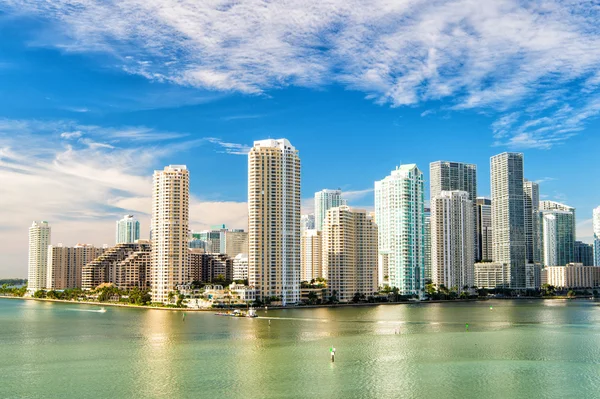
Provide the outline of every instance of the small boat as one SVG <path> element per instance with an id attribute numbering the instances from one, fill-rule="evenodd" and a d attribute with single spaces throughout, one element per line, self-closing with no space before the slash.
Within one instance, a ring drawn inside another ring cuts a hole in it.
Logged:
<path id="1" fill-rule="evenodd" d="M 249 308 L 247 313 L 246 316 L 247 317 L 253 318 L 258 317 L 258 316 L 255 309 L 253 308 Z"/>
<path id="2" fill-rule="evenodd" d="M 100 313 L 106 313 L 106 309 L 103 307 L 99 310 L 97 311 Z"/>

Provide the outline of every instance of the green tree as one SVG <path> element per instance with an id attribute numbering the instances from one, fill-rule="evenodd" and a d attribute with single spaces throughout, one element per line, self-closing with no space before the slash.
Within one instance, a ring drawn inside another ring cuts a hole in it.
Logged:
<path id="1" fill-rule="evenodd" d="M 42 290 L 37 290 L 33 295 L 34 298 L 45 298 L 46 296 L 46 291 Z"/>
<path id="2" fill-rule="evenodd" d="M 315 304 L 318 298 L 317 294 L 313 291 L 310 291 L 308 294 L 308 301 L 311 305 Z"/>
<path id="3" fill-rule="evenodd" d="M 571 290 L 569 290 L 567 294 L 567 297 L 570 298 L 575 298 L 576 295 L 575 291 Z"/>

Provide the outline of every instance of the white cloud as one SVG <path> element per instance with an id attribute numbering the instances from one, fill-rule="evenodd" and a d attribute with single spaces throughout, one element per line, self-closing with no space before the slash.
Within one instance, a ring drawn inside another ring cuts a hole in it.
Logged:
<path id="1" fill-rule="evenodd" d="M 35 14 L 54 21 L 55 35 L 41 37 L 32 44 L 55 46 L 70 52 L 101 51 L 112 55 L 122 70 L 154 80 L 173 82 L 212 90 L 261 93 L 269 89 L 293 85 L 312 87 L 334 83 L 365 92 L 367 98 L 394 106 L 418 104 L 426 101 L 450 98 L 456 109 L 491 108 L 512 114 L 514 107 L 525 105 L 529 114 L 568 104 L 574 109 L 571 118 L 564 119 L 565 128 L 554 128 L 549 120 L 514 132 L 500 123 L 493 127 L 497 146 L 548 148 L 573 136 L 585 121 L 597 115 L 598 109 L 584 101 L 569 102 L 581 95 L 590 95 L 600 80 L 597 70 L 600 60 L 599 7 L 585 2 L 551 0 L 542 2 L 461 0 L 373 0 L 294 0 L 283 2 L 245 1 L 241 2 L 169 0 L 109 0 L 100 2 L 67 0 L 44 2 L 36 0 L 0 0 L 12 13 Z M 532 115 L 521 115 L 523 121 L 530 121 Z"/>
<path id="2" fill-rule="evenodd" d="M 73 139 L 79 138 L 82 136 L 82 132 L 80 131 L 75 131 L 71 132 L 64 132 L 60 134 L 60 137 L 68 140 Z"/>
<path id="3" fill-rule="evenodd" d="M 343 191 L 342 194 L 343 198 L 347 200 L 349 203 L 353 201 L 357 201 L 366 197 L 374 192 L 374 188 L 369 188 L 367 189 L 359 190 L 347 191 Z"/>
<path id="4" fill-rule="evenodd" d="M 217 145 L 222 148 L 221 152 L 234 155 L 247 155 L 251 148 L 250 146 L 243 144 L 236 143 L 226 142 L 218 138 L 206 138 L 205 140 L 209 142 Z"/>

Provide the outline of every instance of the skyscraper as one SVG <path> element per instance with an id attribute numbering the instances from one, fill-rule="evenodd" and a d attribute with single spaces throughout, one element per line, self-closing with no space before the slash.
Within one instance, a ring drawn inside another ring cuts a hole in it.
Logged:
<path id="1" fill-rule="evenodd" d="M 594 244 L 593 242 L 594 248 L 594 266 L 600 266 L 600 206 L 593 210 L 593 234 Z"/>
<path id="2" fill-rule="evenodd" d="M 424 275 L 425 281 L 432 280 L 432 273 L 431 266 L 432 268 L 431 257 L 431 253 L 432 249 L 431 244 L 431 208 L 424 208 L 424 265 Z"/>
<path id="3" fill-rule="evenodd" d="M 255 141 L 249 153 L 249 189 L 248 198 L 249 220 L 249 284 L 257 288 L 257 297 L 263 299 L 277 297 L 283 305 L 297 303 L 300 298 L 300 215 L 301 210 L 300 187 L 300 159 L 297 151 L 287 139 Z"/>
<path id="4" fill-rule="evenodd" d="M 157 302 L 168 303 L 168 293 L 174 290 L 178 284 L 187 283 L 189 279 L 188 244 L 189 216 L 189 174 L 185 165 L 171 165 L 166 167 L 161 171 L 155 171 L 153 176 L 152 211 L 152 261 L 151 265 L 152 301 Z"/>
<path id="5" fill-rule="evenodd" d="M 492 252 L 492 224 L 491 213 L 492 211 L 491 200 L 479 196 L 476 201 L 476 231 L 478 248 L 476 260 L 478 262 L 487 261 L 487 262 L 491 261 L 493 257 Z"/>
<path id="6" fill-rule="evenodd" d="M 564 266 L 575 261 L 575 248 L 574 213 L 569 211 L 559 210 L 554 210 L 540 210 L 538 213 L 538 240 L 540 244 L 541 252 L 541 262 L 546 266 Z"/>
<path id="7" fill-rule="evenodd" d="M 575 241 L 575 252 L 574 263 L 580 263 L 584 266 L 594 266 L 594 251 L 593 245 L 589 244 L 579 241 Z"/>
<path id="8" fill-rule="evenodd" d="M 537 218 L 537 212 L 540 206 L 539 199 L 539 184 L 525 179 L 523 184 L 524 192 L 524 214 L 525 220 L 524 224 L 526 247 L 526 262 L 531 264 L 536 262 L 539 243 L 536 242 Z"/>
<path id="9" fill-rule="evenodd" d="M 367 297 L 374 294 L 377 290 L 377 227 L 365 210 L 354 210 L 346 206 L 330 208 L 327 212 L 323 228 L 323 270 L 327 279 L 327 288 L 330 296 L 334 296 L 341 302 L 350 302 L 357 293 Z"/>
<path id="10" fill-rule="evenodd" d="M 322 271 L 322 237 L 321 232 L 315 229 L 310 230 L 303 230 L 301 237 L 301 281 L 310 281 L 317 278 L 324 277 Z"/>
<path id="11" fill-rule="evenodd" d="M 437 196 L 433 197 L 431 202 L 432 212 L 431 228 L 432 250 L 432 282 L 438 286 L 443 285 L 449 289 L 454 287 L 460 292 L 474 285 L 474 241 L 473 204 L 466 191 L 441 191 Z"/>
<path id="12" fill-rule="evenodd" d="M 509 287 L 516 289 L 526 289 L 526 256 L 524 203 L 523 176 L 523 153 L 502 153 L 491 158 L 491 190 L 492 212 L 492 246 L 493 262 L 509 265 Z"/>
<path id="13" fill-rule="evenodd" d="M 139 221 L 136 220 L 133 215 L 125 215 L 122 219 L 116 222 L 116 244 L 125 243 L 133 243 L 140 238 L 140 226 Z"/>
<path id="14" fill-rule="evenodd" d="M 222 248 L 224 245 L 224 253 L 228 256 L 232 258 L 236 257 L 240 253 L 244 254 L 248 254 L 248 233 L 241 229 L 231 230 L 224 231 L 221 246 Z"/>
<path id="15" fill-rule="evenodd" d="M 305 214 L 301 215 L 301 231 L 307 230 L 311 230 L 315 229 L 315 215 L 313 214 Z"/>
<path id="16" fill-rule="evenodd" d="M 424 181 L 422 173 L 415 164 L 407 164 L 399 167 L 382 180 L 375 182 L 375 212 L 378 229 L 378 240 L 380 264 L 380 268 L 389 271 L 389 285 L 398 288 L 401 295 L 419 295 L 424 287 Z"/>
<path id="17" fill-rule="evenodd" d="M 28 269 L 28 291 L 31 293 L 45 288 L 47 281 L 47 272 L 48 250 L 51 240 L 51 229 L 47 221 L 36 222 L 34 221 L 29 229 L 29 246 Z"/>
<path id="18" fill-rule="evenodd" d="M 78 244 L 74 247 L 65 247 L 60 244 L 56 246 L 49 245 L 48 250 L 47 283 L 46 289 L 59 290 L 77 288 L 82 288 L 82 271 L 84 266 L 98 258 L 105 250 L 105 248 L 98 248 L 91 245 L 83 244 Z"/>
<path id="19" fill-rule="evenodd" d="M 315 203 L 315 229 L 321 231 L 326 214 L 327 210 L 333 207 L 336 207 L 346 205 L 346 201 L 342 198 L 342 194 L 341 190 L 335 190 L 325 189 L 315 193 L 314 199 Z"/>

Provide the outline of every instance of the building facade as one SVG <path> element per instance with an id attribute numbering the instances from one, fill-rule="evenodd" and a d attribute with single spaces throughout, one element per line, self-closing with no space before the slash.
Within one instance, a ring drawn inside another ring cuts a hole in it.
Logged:
<path id="1" fill-rule="evenodd" d="M 51 227 L 47 221 L 36 222 L 34 221 L 29 229 L 29 241 L 28 264 L 28 292 L 31 293 L 46 288 L 47 278 L 48 248 L 51 242 Z"/>
<path id="2" fill-rule="evenodd" d="M 508 285 L 514 289 L 526 289 L 526 253 L 525 230 L 523 175 L 523 153 L 502 153 L 491 158 L 491 190 L 492 212 L 492 256 L 495 263 L 508 264 L 510 272 Z"/>
<path id="3" fill-rule="evenodd" d="M 346 201 L 342 197 L 342 190 L 335 190 L 325 189 L 315 193 L 314 199 L 315 213 L 314 215 L 315 219 L 315 229 L 321 231 L 323 227 L 323 225 L 326 215 L 327 210 L 331 208 L 346 205 Z"/>
<path id="4" fill-rule="evenodd" d="M 575 248 L 574 213 L 568 211 L 554 210 L 542 210 L 538 212 L 538 230 L 537 239 L 540 244 L 541 258 L 541 263 L 546 266 L 564 265 L 574 262 L 575 258 Z"/>
<path id="5" fill-rule="evenodd" d="M 155 171 L 153 177 L 152 208 L 152 267 L 151 271 L 152 291 L 152 302 L 168 303 L 168 293 L 175 290 L 177 285 L 187 283 L 189 279 L 188 244 L 189 220 L 189 174 L 187 168 L 182 165 L 171 165 L 166 167 L 161 171 Z"/>
<path id="6" fill-rule="evenodd" d="M 125 243 L 134 243 L 140 239 L 140 225 L 139 221 L 135 219 L 133 215 L 125 215 L 122 219 L 116 222 L 116 244 Z"/>
<path id="7" fill-rule="evenodd" d="M 249 284 L 257 289 L 257 296 L 262 299 L 277 297 L 283 305 L 298 303 L 300 299 L 300 227 L 301 206 L 300 189 L 301 182 L 300 171 L 300 159 L 297 151 L 287 139 L 256 141 L 249 153 L 248 183 L 249 189 L 248 198 L 249 220 Z"/>
<path id="8" fill-rule="evenodd" d="M 424 266 L 424 276 L 426 282 L 432 280 L 432 250 L 431 231 L 431 208 L 424 208 Z"/>
<path id="9" fill-rule="evenodd" d="M 600 206 L 593 210 L 593 231 L 594 261 L 594 266 L 600 266 Z"/>
<path id="10" fill-rule="evenodd" d="M 233 260 L 233 280 L 248 280 L 248 254 L 241 253 L 235 256 Z"/>
<path id="11" fill-rule="evenodd" d="M 49 245 L 48 250 L 48 255 L 47 278 L 46 289 L 59 290 L 78 288 L 82 288 L 82 275 L 83 267 L 97 258 L 105 251 L 105 248 L 97 248 L 92 245 L 83 245 L 79 244 L 74 247 L 65 247 L 60 244 L 56 246 Z"/>
<path id="12" fill-rule="evenodd" d="M 539 185 L 536 183 L 525 179 L 523 184 L 524 192 L 524 214 L 525 220 L 524 224 L 526 247 L 526 263 L 534 263 L 538 258 L 539 245 L 536 239 L 537 237 L 537 214 L 540 205 L 539 192 Z"/>
<path id="13" fill-rule="evenodd" d="M 424 288 L 424 265 L 425 261 L 424 236 L 424 179 L 422 173 L 415 164 L 400 166 L 384 179 L 375 183 L 375 212 L 378 229 L 378 238 L 380 265 L 380 269 L 384 270 L 380 275 L 388 272 L 389 285 L 398 288 L 401 295 L 420 295 Z M 382 284 L 388 284 L 383 280 Z"/>
<path id="14" fill-rule="evenodd" d="M 218 280 L 234 281 L 234 259 L 230 258 L 224 254 L 205 253 L 194 251 L 190 251 L 189 255 L 190 263 L 190 280 L 196 282 L 211 283 Z"/>
<path id="15" fill-rule="evenodd" d="M 318 278 L 324 277 L 322 270 L 322 236 L 321 231 L 314 229 L 310 230 L 306 230 L 302 231 L 301 240 L 301 281 L 311 281 Z"/>
<path id="16" fill-rule="evenodd" d="M 475 286 L 479 288 L 491 289 L 502 288 L 508 288 L 508 284 L 510 273 L 510 269 L 508 264 L 497 263 L 493 262 L 481 262 L 474 265 Z"/>
<path id="17" fill-rule="evenodd" d="M 432 213 L 431 226 L 431 239 L 432 249 L 431 253 L 432 269 L 432 282 L 438 286 L 443 285 L 449 289 L 454 288 L 459 292 L 470 289 L 474 284 L 474 242 L 473 203 L 466 191 L 442 191 L 431 200 Z"/>
<path id="18" fill-rule="evenodd" d="M 574 247 L 575 249 L 574 263 L 580 263 L 584 266 L 594 266 L 594 246 L 580 241 L 575 241 Z"/>
<path id="19" fill-rule="evenodd" d="M 377 272 L 378 268 L 377 243 L 377 227 L 365 210 L 354 210 L 346 206 L 331 208 L 327 211 L 322 233 L 323 251 L 322 258 L 323 272 L 327 277 L 327 289 L 330 297 L 334 297 L 341 302 L 350 302 L 357 293 L 366 297 L 370 296 L 377 292 Z"/>
<path id="20" fill-rule="evenodd" d="M 310 230 L 316 229 L 315 228 L 315 215 L 314 213 L 312 214 L 305 214 L 301 215 L 301 231 Z"/>
<path id="21" fill-rule="evenodd" d="M 491 215 L 492 211 L 491 200 L 479 196 L 476 201 L 476 235 L 478 236 L 477 243 L 478 247 L 477 251 L 476 262 L 489 262 L 493 259 L 492 248 L 492 220 Z"/>
<path id="22" fill-rule="evenodd" d="M 228 257 L 233 258 L 239 254 L 243 253 L 248 254 L 248 233 L 240 229 L 235 230 L 228 230 L 223 232 L 224 248 L 224 252 Z"/>
<path id="23" fill-rule="evenodd" d="M 547 284 L 555 287 L 559 289 L 579 289 L 596 288 L 600 286 L 600 268 L 592 266 L 584 266 L 579 263 L 571 263 L 564 266 L 553 266 L 547 267 L 542 270 L 542 284 Z"/>

